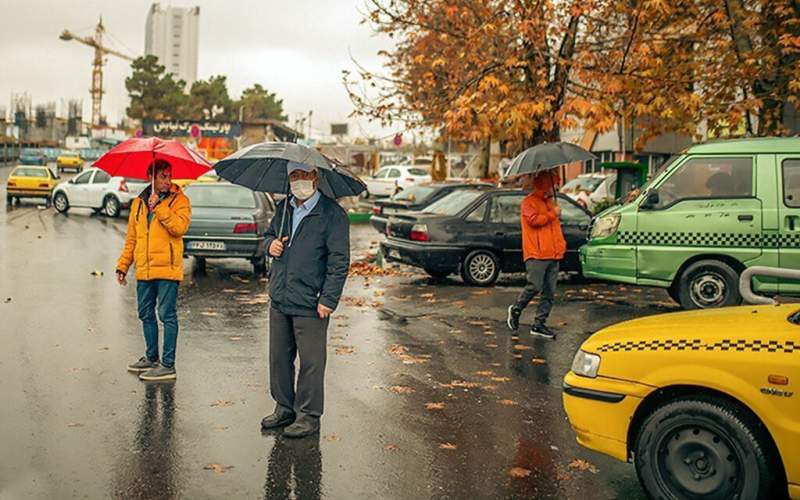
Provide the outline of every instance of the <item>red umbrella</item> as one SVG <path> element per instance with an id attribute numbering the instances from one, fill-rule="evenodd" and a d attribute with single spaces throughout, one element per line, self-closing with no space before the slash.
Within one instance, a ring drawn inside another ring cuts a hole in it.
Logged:
<path id="1" fill-rule="evenodd" d="M 174 140 L 163 140 L 156 137 L 132 138 L 125 141 L 112 148 L 96 161 L 92 165 L 102 169 L 112 176 L 120 176 L 148 180 L 147 169 L 155 159 L 163 159 L 170 163 L 173 179 L 195 179 L 213 168 L 212 164 L 197 152 Z"/>

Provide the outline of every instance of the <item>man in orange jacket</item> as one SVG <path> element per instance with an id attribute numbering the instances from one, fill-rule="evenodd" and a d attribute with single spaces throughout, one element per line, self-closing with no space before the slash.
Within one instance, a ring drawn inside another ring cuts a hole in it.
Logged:
<path id="1" fill-rule="evenodd" d="M 521 218 L 523 253 L 527 276 L 527 283 L 516 303 L 508 307 L 507 326 L 515 332 L 519 327 L 519 319 L 523 310 L 536 295 L 541 293 L 541 298 L 537 308 L 535 319 L 530 331 L 532 335 L 555 339 L 556 334 L 545 325 L 552 308 L 559 269 L 559 261 L 564 257 L 566 246 L 559 219 L 561 210 L 555 199 L 555 187 L 561 182 L 556 170 L 550 170 L 522 176 L 521 185 L 524 190 L 530 191 L 521 204 Z"/>
<path id="2" fill-rule="evenodd" d="M 191 218 L 191 206 L 188 198 L 179 187 L 171 182 L 171 165 L 163 160 L 157 160 L 150 167 L 151 183 L 131 204 L 127 234 L 124 247 L 116 268 L 117 281 L 122 285 L 127 285 L 126 276 L 131 265 L 135 263 L 136 270 L 138 315 L 142 323 L 146 346 L 145 356 L 127 367 L 129 371 L 140 374 L 139 379 L 146 381 L 157 381 L 172 380 L 176 378 L 175 355 L 178 331 L 176 304 L 178 287 L 183 275 L 183 236 L 188 229 Z M 156 319 L 156 305 L 158 309 L 158 318 L 163 326 L 163 356 L 159 357 L 158 340 L 158 325 Z"/>

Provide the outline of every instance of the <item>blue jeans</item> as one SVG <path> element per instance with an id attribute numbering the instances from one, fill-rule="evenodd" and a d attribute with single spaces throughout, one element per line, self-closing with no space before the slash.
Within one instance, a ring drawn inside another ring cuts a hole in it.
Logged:
<path id="1" fill-rule="evenodd" d="M 177 294 L 179 282 L 170 280 L 159 280 L 137 281 L 138 316 L 142 323 L 146 346 L 146 356 L 148 360 L 155 361 L 159 360 L 158 339 L 158 325 L 156 319 L 156 305 L 158 305 L 158 317 L 162 323 L 164 332 L 162 365 L 166 367 L 174 367 L 175 359 L 175 354 L 178 332 L 178 325 L 176 308 Z"/>

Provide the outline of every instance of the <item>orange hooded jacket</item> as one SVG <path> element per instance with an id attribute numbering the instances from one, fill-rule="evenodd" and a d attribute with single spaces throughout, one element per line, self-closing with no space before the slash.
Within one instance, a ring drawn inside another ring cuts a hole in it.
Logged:
<path id="1" fill-rule="evenodd" d="M 553 198 L 555 186 L 557 182 L 557 174 L 553 171 L 546 171 L 538 174 L 534 180 L 534 190 L 521 202 L 521 216 L 523 260 L 535 259 L 540 260 L 561 260 L 564 256 L 566 249 L 566 243 L 562 232 L 559 218 L 556 214 Z"/>

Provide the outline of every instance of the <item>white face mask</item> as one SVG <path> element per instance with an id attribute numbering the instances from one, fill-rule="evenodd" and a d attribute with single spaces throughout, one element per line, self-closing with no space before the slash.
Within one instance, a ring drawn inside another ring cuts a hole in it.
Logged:
<path id="1" fill-rule="evenodd" d="M 301 200 L 305 200 L 311 197 L 314 193 L 316 191 L 314 187 L 313 181 L 309 180 L 298 180 L 290 182 L 290 188 L 293 195 L 297 198 Z"/>

